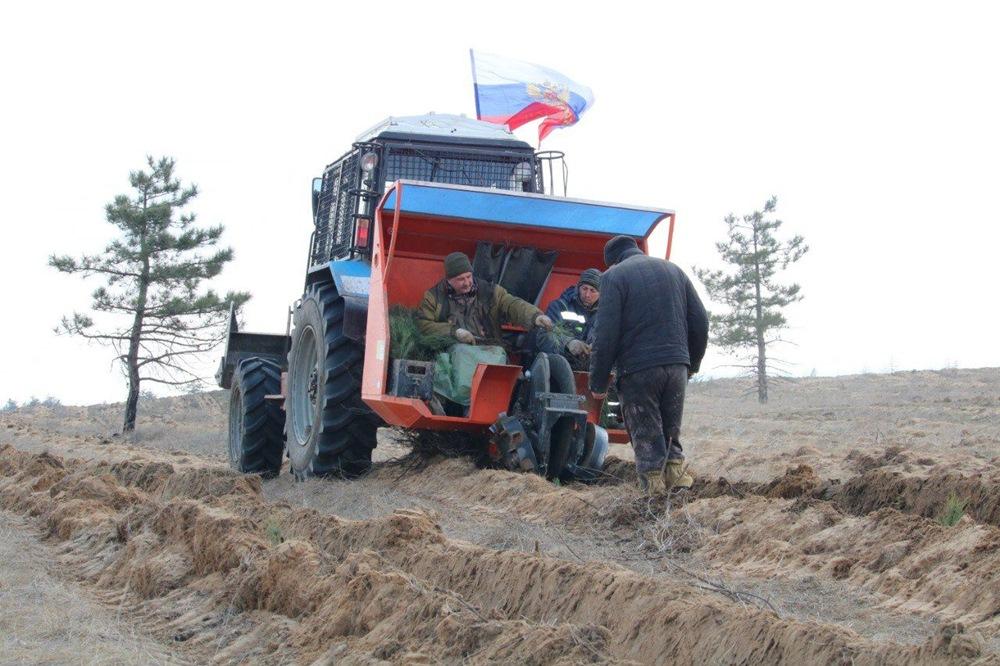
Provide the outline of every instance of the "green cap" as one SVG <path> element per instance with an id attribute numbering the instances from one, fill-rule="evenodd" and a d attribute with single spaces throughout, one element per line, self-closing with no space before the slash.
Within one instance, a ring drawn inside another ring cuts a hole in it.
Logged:
<path id="1" fill-rule="evenodd" d="M 472 272 L 472 265 L 467 255 L 461 252 L 453 252 L 444 259 L 445 275 L 449 279 L 468 272 Z"/>

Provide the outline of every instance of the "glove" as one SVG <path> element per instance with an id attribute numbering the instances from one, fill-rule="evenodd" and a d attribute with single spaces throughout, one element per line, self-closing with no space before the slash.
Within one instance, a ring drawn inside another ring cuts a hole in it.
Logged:
<path id="1" fill-rule="evenodd" d="M 548 331 L 552 331 L 554 329 L 554 325 L 552 321 L 548 316 L 544 314 L 540 314 L 535 318 L 534 323 L 535 325 L 543 328 Z"/>
<path id="2" fill-rule="evenodd" d="M 566 348 L 573 356 L 590 356 L 590 349 L 588 345 L 581 340 L 573 339 L 567 343 Z"/>
<path id="3" fill-rule="evenodd" d="M 465 344 L 474 345 L 476 344 L 475 336 L 469 331 L 465 329 L 459 328 L 454 331 L 454 337 L 460 342 Z"/>

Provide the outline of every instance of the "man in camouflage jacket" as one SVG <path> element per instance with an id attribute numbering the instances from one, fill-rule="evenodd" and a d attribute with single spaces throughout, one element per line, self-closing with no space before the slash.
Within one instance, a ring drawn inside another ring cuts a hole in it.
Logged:
<path id="1" fill-rule="evenodd" d="M 501 344 L 501 324 L 514 324 L 530 330 L 536 325 L 552 331 L 553 324 L 550 318 L 533 305 L 509 293 L 501 286 L 473 277 L 471 261 L 464 253 L 454 252 L 444 259 L 445 278 L 426 291 L 417 312 L 417 323 L 423 335 L 451 336 L 458 342 L 469 344 Z"/>

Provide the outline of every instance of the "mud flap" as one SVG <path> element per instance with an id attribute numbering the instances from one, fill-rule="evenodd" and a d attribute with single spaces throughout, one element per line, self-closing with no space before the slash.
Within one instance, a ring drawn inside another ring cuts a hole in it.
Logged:
<path id="1" fill-rule="evenodd" d="M 331 261 L 328 265 L 310 274 L 307 279 L 308 284 L 323 280 L 328 276 L 332 278 L 338 294 L 344 299 L 343 335 L 354 342 L 364 345 L 366 336 L 371 267 L 367 262 L 355 259 Z"/>
<path id="2" fill-rule="evenodd" d="M 357 343 L 364 344 L 366 335 L 368 308 L 368 299 L 350 296 L 344 296 L 344 311 L 343 334 L 346 337 Z"/>

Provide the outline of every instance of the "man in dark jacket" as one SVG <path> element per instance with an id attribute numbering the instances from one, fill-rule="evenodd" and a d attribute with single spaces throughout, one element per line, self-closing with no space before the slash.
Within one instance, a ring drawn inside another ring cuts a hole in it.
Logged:
<path id="1" fill-rule="evenodd" d="M 512 295 L 501 286 L 474 278 L 470 260 L 463 252 L 453 252 L 444 259 L 445 278 L 425 292 L 416 316 L 418 326 L 424 335 L 450 336 L 464 344 L 501 344 L 501 324 L 507 323 L 518 325 L 528 329 L 538 325 L 550 331 L 553 326 L 552 321 L 534 305 Z"/>
<path id="2" fill-rule="evenodd" d="M 569 287 L 547 307 L 546 314 L 557 326 L 552 332 L 539 331 L 537 344 L 538 350 L 546 353 L 564 355 L 574 370 L 588 370 L 595 322 L 599 305 L 601 272 L 595 268 L 589 268 L 582 272 L 576 285 Z"/>
<path id="3" fill-rule="evenodd" d="M 679 267 L 669 261 L 644 255 L 632 237 L 616 236 L 603 249 L 608 268 L 601 281 L 601 306 L 595 332 L 590 371 L 590 389 L 595 398 L 603 399 L 607 393 L 612 367 L 616 367 L 625 423 L 631 437 L 641 484 L 648 493 L 663 492 L 674 487 L 690 487 L 694 480 L 686 471 L 679 436 L 686 381 L 698 371 L 707 346 L 708 320 L 706 311 L 691 282 Z"/>

